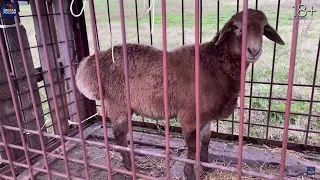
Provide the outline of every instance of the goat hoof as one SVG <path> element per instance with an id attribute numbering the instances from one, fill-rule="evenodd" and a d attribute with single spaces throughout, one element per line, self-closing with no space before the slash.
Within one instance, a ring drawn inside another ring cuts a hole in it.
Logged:
<path id="1" fill-rule="evenodd" d="M 196 175 L 194 170 L 194 166 L 190 164 L 186 164 L 184 167 L 184 174 L 187 180 L 196 180 Z"/>
<path id="2" fill-rule="evenodd" d="M 131 164 L 124 164 L 125 168 L 129 171 L 132 171 L 132 167 Z"/>
<path id="3" fill-rule="evenodd" d="M 195 172 L 194 174 L 189 176 L 185 175 L 186 179 L 187 180 L 196 180 L 196 177 Z"/>
<path id="4" fill-rule="evenodd" d="M 129 171 L 133 170 L 132 169 L 131 160 L 130 158 L 125 158 L 124 160 L 123 158 L 123 163 L 125 168 Z"/>

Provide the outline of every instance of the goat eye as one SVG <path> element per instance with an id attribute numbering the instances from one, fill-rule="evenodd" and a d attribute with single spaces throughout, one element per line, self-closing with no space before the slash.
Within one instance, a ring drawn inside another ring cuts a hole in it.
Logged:
<path id="1" fill-rule="evenodd" d="M 239 29 L 238 26 L 234 24 L 233 27 L 235 29 Z"/>

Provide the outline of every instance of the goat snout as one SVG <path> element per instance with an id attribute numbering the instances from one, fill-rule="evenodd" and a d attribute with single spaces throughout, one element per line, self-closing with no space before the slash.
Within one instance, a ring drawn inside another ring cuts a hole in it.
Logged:
<path id="1" fill-rule="evenodd" d="M 250 47 L 247 49 L 250 55 L 250 57 L 251 55 L 253 59 L 259 54 L 260 50 L 261 49 L 255 48 L 250 48 Z"/>

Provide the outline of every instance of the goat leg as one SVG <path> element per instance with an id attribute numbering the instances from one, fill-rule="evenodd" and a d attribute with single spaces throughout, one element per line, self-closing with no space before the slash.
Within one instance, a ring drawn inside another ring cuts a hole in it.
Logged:
<path id="1" fill-rule="evenodd" d="M 128 121 L 126 115 L 123 115 L 116 119 L 115 120 L 113 123 L 113 131 L 116 142 L 117 145 L 127 147 L 128 145 L 127 135 L 128 131 Z M 130 155 L 128 151 L 123 151 L 119 150 L 123 160 L 122 159 L 125 168 L 130 171 L 132 170 Z"/>
<path id="2" fill-rule="evenodd" d="M 200 160 L 203 162 L 209 162 L 209 157 L 208 159 L 209 154 L 208 151 L 211 135 L 210 127 L 211 123 L 210 122 L 206 124 L 201 131 L 201 145 Z M 201 168 L 205 171 L 207 171 L 211 170 L 211 168 L 205 167 Z"/>
<path id="3" fill-rule="evenodd" d="M 190 132 L 184 132 L 184 135 L 187 147 L 187 158 L 193 160 L 195 159 L 196 149 L 196 132 L 194 131 Z M 187 179 L 188 180 L 195 180 L 196 178 L 195 169 L 194 171 L 194 166 L 193 164 L 185 163 L 184 168 L 184 174 Z"/>

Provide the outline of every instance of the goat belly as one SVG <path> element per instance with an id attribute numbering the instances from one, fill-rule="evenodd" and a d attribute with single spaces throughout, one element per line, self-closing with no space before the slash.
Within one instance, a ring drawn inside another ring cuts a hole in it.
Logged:
<path id="1" fill-rule="evenodd" d="M 233 98 L 228 101 L 224 102 L 221 107 L 219 112 L 220 112 L 218 116 L 218 119 L 222 119 L 227 118 L 232 115 L 232 114 L 237 106 L 237 102 L 238 98 Z"/>

